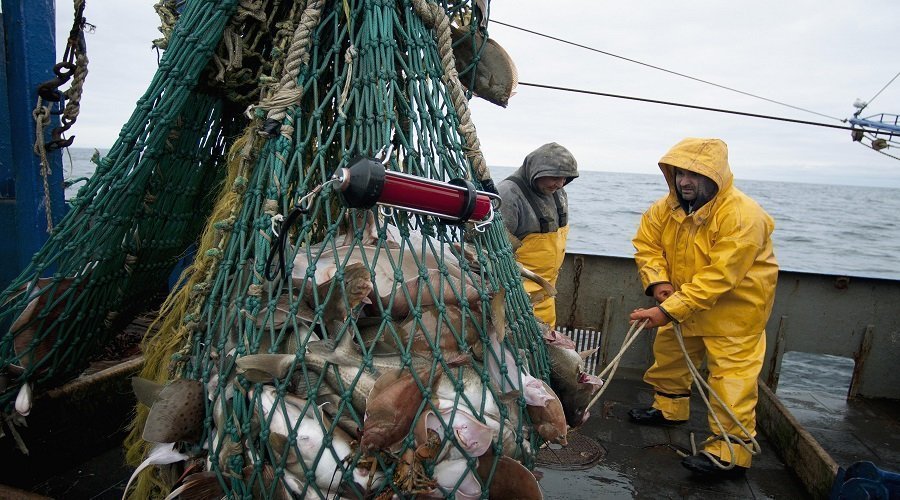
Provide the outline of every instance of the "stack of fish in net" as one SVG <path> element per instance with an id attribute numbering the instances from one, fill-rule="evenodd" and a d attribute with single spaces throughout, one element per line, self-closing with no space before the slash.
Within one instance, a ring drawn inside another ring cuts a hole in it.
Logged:
<path id="1" fill-rule="evenodd" d="M 161 309 L 158 334 L 145 340 L 146 366 L 133 385 L 141 403 L 126 447 L 137 468 L 134 497 L 161 494 L 210 497 L 375 497 L 538 498 L 542 495 L 532 469 L 536 448 L 546 441 L 564 443 L 568 429 L 585 421 L 583 409 L 596 386 L 567 340 L 536 323 L 501 221 L 474 227 L 399 207 L 351 208 L 334 180 L 357 157 L 377 158 L 388 170 L 438 182 L 464 178 L 480 189 L 493 188 L 467 108 L 466 91 L 505 106 L 516 78 L 511 61 L 486 34 L 487 7 L 480 2 L 377 1 L 373 0 L 286 2 L 196 0 L 160 3 L 159 10 L 175 20 L 156 80 L 190 84 L 184 96 L 156 89 L 150 104 L 135 111 L 148 137 L 171 140 L 176 127 L 186 146 L 207 144 L 183 172 L 205 228 L 198 239 L 196 258 Z M 128 300 L 124 288 L 145 286 L 133 273 L 152 270 L 156 281 L 170 269 L 177 251 L 146 253 L 146 241 L 183 242 L 194 220 L 153 210 L 145 192 L 125 231 L 96 241 L 103 251 L 74 259 L 62 275 L 73 277 L 69 289 L 57 282 L 49 295 L 30 283 L 18 296 L 16 325 L 3 340 L 23 339 L 21 325 L 44 325 L 54 304 L 76 312 L 78 297 L 114 296 L 90 313 L 97 317 Z M 111 183 L 134 184 L 142 168 L 158 196 L 179 192 L 166 167 L 177 149 L 161 145 L 156 156 L 119 154 L 88 183 L 80 205 L 89 209 L 64 220 L 60 227 L 92 235 L 98 219 L 89 208 L 111 197 Z M 3 353 L 13 366 L 39 355 L 64 371 L 80 359 L 60 357 L 60 336 L 37 335 Z M 124 133 L 110 154 L 149 148 L 146 142 Z M 25 377 L 4 392 L 9 397 L 40 379 Z M 36 315 L 25 314 L 39 298 L 55 298 Z M 198 112 L 185 97 L 195 94 L 211 103 Z M 114 275 L 127 279 L 128 287 L 103 287 Z M 125 264 L 109 256 L 115 247 L 128 249 Z M 66 341 L 84 342 L 84 334 L 73 328 Z M 152 111 L 162 104 L 172 104 L 172 114 Z M 109 320 L 90 331 L 108 332 Z M 197 117 L 185 127 L 189 109 Z M 40 265 L 22 276 L 41 274 Z M 170 125 L 157 131 L 155 119 Z M 180 240 L 167 240 L 177 228 Z"/>

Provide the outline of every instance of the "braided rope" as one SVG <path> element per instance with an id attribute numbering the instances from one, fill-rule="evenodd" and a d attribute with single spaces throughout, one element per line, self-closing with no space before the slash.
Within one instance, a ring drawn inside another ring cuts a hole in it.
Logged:
<path id="1" fill-rule="evenodd" d="M 309 57 L 308 51 L 312 31 L 318 26 L 325 0 L 309 0 L 301 16 L 300 22 L 294 33 L 287 57 L 283 74 L 277 88 L 273 91 L 273 95 L 259 103 L 255 108 L 267 111 L 266 117 L 271 120 L 281 121 L 286 115 L 286 109 L 298 101 L 302 97 L 304 89 L 298 87 L 297 80 L 301 65 L 308 63 Z"/>
<path id="2" fill-rule="evenodd" d="M 53 223 L 50 196 L 49 178 L 51 170 L 44 140 L 44 130 L 50 122 L 50 106 L 44 106 L 42 98 L 39 95 L 35 108 L 32 113 L 35 123 L 35 142 L 33 148 L 34 153 L 39 156 L 40 162 L 40 172 L 42 179 L 44 193 L 43 202 L 47 224 L 47 233 L 53 230 Z"/>
<path id="3" fill-rule="evenodd" d="M 425 0 L 412 0 L 415 11 L 426 25 L 434 29 L 437 35 L 438 47 L 444 71 L 444 76 L 442 80 L 446 85 L 451 95 L 451 99 L 459 119 L 458 130 L 466 142 L 466 155 L 471 161 L 476 174 L 481 181 L 490 180 L 491 176 L 482 152 L 463 87 L 460 81 L 452 49 L 452 38 L 450 28 L 450 19 L 439 5 L 430 3 Z"/>

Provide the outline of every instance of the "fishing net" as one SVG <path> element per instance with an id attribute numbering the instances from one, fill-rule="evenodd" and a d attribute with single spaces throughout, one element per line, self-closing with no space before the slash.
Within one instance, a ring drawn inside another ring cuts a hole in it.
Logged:
<path id="1" fill-rule="evenodd" d="M 232 497 L 332 496 L 357 497 L 487 497 L 503 476 L 527 497 L 535 449 L 543 439 L 566 435 L 559 401 L 544 381 L 550 372 L 542 339 L 501 221 L 474 226 L 398 207 L 352 208 L 335 177 L 359 160 L 383 163 L 387 170 L 441 183 L 464 178 L 482 190 L 493 190 L 458 74 L 474 89 L 478 61 L 486 39 L 482 2 L 450 1 L 311 0 L 307 2 L 199 0 L 159 2 L 167 36 L 156 44 L 166 49 L 156 76 L 117 141 L 33 263 L 5 293 L 5 318 L 17 318 L 0 346 L 3 364 L 18 369 L 0 400 L 8 412 L 21 387 L 72 375 L 117 326 L 161 288 L 176 262 L 200 233 L 196 257 L 162 307 L 158 334 L 145 340 L 145 367 L 135 388 L 141 402 L 127 446 L 130 461 L 160 465 L 140 474 L 134 496 L 172 491 L 214 491 Z M 471 63 L 456 63 L 453 44 L 471 54 Z"/>

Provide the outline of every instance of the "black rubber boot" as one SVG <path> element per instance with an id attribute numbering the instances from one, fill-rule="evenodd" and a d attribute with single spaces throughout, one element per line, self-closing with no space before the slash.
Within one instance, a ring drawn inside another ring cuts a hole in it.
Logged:
<path id="1" fill-rule="evenodd" d="M 683 466 L 698 475 L 706 477 L 734 478 L 741 477 L 746 473 L 748 468 L 736 465 L 730 469 L 723 469 L 714 464 L 710 458 L 702 454 L 684 457 L 681 462 Z M 723 466 L 729 466 L 730 462 L 721 461 Z"/>
<path id="2" fill-rule="evenodd" d="M 644 425 L 668 425 L 681 424 L 686 422 L 686 420 L 670 420 L 664 417 L 662 412 L 655 408 L 651 407 L 649 408 L 635 408 L 630 410 L 628 414 L 630 419 L 634 423 Z"/>

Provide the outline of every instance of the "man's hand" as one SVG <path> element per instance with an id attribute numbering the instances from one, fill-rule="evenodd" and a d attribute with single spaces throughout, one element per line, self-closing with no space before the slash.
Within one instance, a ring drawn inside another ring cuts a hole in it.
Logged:
<path id="1" fill-rule="evenodd" d="M 657 303 L 661 303 L 665 301 L 668 297 L 674 293 L 674 286 L 670 283 L 659 283 L 654 285 L 652 289 L 652 294 Z"/>
<path id="2" fill-rule="evenodd" d="M 645 320 L 650 320 L 646 326 L 648 328 L 654 328 L 668 324 L 671 320 L 663 311 L 660 307 L 654 307 L 649 309 L 645 309 L 639 308 L 634 310 L 630 315 L 631 322 L 642 322 Z"/>

